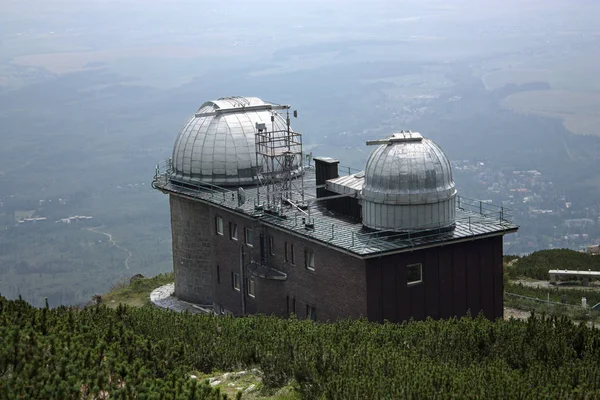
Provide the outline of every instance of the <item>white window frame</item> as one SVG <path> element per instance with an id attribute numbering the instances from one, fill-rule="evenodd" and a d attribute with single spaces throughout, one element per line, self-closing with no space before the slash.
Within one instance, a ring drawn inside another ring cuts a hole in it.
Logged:
<path id="1" fill-rule="evenodd" d="M 314 252 L 312 249 L 306 248 L 305 251 L 305 267 L 306 269 L 311 271 L 315 271 L 315 267 Z"/>
<path id="2" fill-rule="evenodd" d="M 247 226 L 244 231 L 244 241 L 247 246 L 252 247 L 253 247 L 253 239 L 254 239 L 253 235 L 253 231 L 251 228 L 247 228 Z M 251 238 L 248 237 L 251 236 Z"/>
<path id="3" fill-rule="evenodd" d="M 423 276 L 422 263 L 415 263 L 413 264 L 408 264 L 407 267 L 406 278 L 406 282 L 407 286 L 410 286 L 422 283 L 423 281 Z M 418 266 L 419 278 L 420 279 L 410 281 L 409 275 L 411 267 L 412 268 L 417 268 Z"/>
<path id="4" fill-rule="evenodd" d="M 255 290 L 255 284 L 254 280 L 250 279 L 247 279 L 247 293 L 249 297 L 254 298 L 256 297 Z"/>
<path id="5" fill-rule="evenodd" d="M 233 280 L 232 285 L 234 290 L 240 292 L 241 290 L 240 279 L 239 274 L 234 272 L 233 275 Z"/>
<path id="6" fill-rule="evenodd" d="M 238 231 L 237 224 L 230 222 L 230 239 L 233 240 L 237 241 L 238 239 Z"/>
<path id="7" fill-rule="evenodd" d="M 216 229 L 216 233 L 219 235 L 223 235 L 224 225 L 223 218 L 219 216 L 217 216 L 215 217 Z"/>

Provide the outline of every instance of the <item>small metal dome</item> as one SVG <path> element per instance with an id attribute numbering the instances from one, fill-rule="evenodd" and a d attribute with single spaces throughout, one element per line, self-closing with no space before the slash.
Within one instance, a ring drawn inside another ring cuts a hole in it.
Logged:
<path id="1" fill-rule="evenodd" d="M 172 179 L 192 184 L 209 183 L 221 186 L 241 186 L 256 183 L 257 163 L 255 142 L 256 124 L 265 124 L 267 130 L 273 130 L 275 136 L 281 135 L 288 129 L 286 119 L 274 111 L 283 108 L 255 97 L 227 97 L 203 103 L 196 113 L 190 117 L 181 130 L 175 142 L 172 159 L 173 169 Z M 293 165 L 293 169 L 300 169 L 300 159 Z"/>
<path id="2" fill-rule="evenodd" d="M 418 132 L 402 131 L 385 139 L 367 142 L 368 145 L 380 145 L 370 154 L 365 171 L 365 179 L 362 191 L 363 203 L 363 224 L 370 229 L 406 232 L 453 227 L 455 218 L 455 202 L 456 190 L 449 161 L 442 150 L 432 140 L 422 137 Z"/>

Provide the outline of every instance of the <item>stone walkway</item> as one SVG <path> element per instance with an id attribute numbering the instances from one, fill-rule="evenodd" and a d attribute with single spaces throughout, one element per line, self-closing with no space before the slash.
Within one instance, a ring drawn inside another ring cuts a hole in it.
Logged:
<path id="1" fill-rule="evenodd" d="M 212 313 L 212 308 L 210 307 L 200 306 L 180 300 L 173 296 L 174 290 L 174 283 L 170 283 L 162 286 L 152 291 L 150 297 L 151 302 L 157 307 L 167 309 L 178 312 L 182 312 L 187 311 L 191 313 L 200 314 Z"/>

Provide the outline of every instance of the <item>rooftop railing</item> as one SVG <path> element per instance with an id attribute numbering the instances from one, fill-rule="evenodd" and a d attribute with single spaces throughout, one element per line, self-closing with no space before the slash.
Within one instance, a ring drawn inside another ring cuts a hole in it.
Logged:
<path id="1" fill-rule="evenodd" d="M 152 185 L 156 189 L 173 191 L 238 210 L 243 205 L 242 211 L 251 216 L 260 218 L 267 222 L 293 230 L 333 246 L 338 246 L 359 254 L 371 254 L 403 247 L 414 247 L 430 242 L 442 242 L 457 239 L 454 230 L 460 230 L 459 234 L 463 237 L 517 227 L 512 222 L 511 210 L 501 206 L 496 206 L 488 202 L 457 196 L 457 215 L 453 221 L 443 221 L 438 224 L 407 232 L 366 230 L 359 222 L 340 215 L 329 215 L 329 211 L 324 212 L 317 203 L 312 203 L 306 211 L 290 207 L 282 207 L 281 212 L 273 213 L 256 206 L 256 188 L 252 187 L 240 190 L 221 187 L 208 183 L 193 184 L 176 179 L 171 161 L 167 160 L 157 165 Z"/>

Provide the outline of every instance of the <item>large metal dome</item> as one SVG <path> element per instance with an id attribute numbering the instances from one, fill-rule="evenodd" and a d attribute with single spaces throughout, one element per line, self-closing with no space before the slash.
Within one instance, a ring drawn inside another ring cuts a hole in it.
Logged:
<path id="1" fill-rule="evenodd" d="M 257 163 L 255 142 L 256 124 L 264 123 L 267 129 L 273 131 L 275 136 L 281 135 L 288 129 L 286 119 L 275 111 L 281 107 L 254 97 L 227 97 L 203 103 L 196 113 L 190 117 L 181 130 L 175 142 L 172 159 L 173 169 L 172 179 L 191 184 L 209 183 L 221 186 L 239 186 L 252 184 L 256 181 Z M 292 167 L 298 170 L 301 159 Z"/>
<path id="2" fill-rule="evenodd" d="M 442 150 L 432 140 L 422 137 L 418 132 L 402 131 L 382 140 L 367 143 L 373 145 L 379 145 L 371 154 L 367 162 L 362 192 L 363 202 L 363 224 L 370 229 L 405 232 L 454 227 L 455 218 L 455 202 L 456 190 L 449 161 Z"/>

